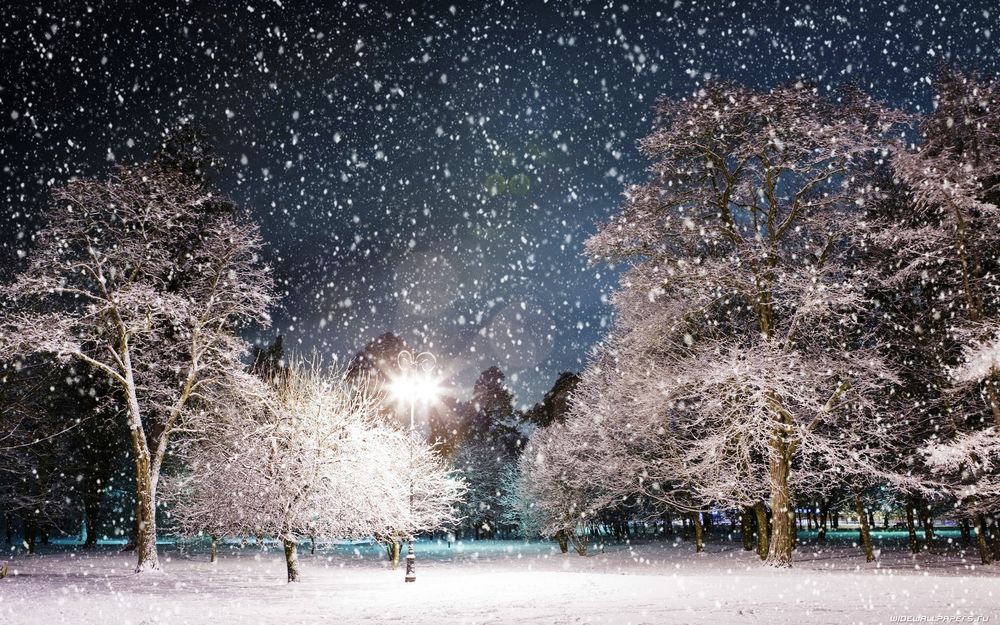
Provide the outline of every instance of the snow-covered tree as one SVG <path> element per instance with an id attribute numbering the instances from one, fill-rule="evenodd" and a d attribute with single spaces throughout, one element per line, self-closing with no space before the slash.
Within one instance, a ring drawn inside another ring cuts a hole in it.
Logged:
<path id="1" fill-rule="evenodd" d="M 905 321 L 906 327 L 919 329 L 927 349 L 911 360 L 910 368 L 933 380 L 923 385 L 925 402 L 933 412 L 933 428 L 928 428 L 921 444 L 930 479 L 947 482 L 963 516 L 970 515 L 982 538 L 988 517 L 997 511 L 996 491 L 1000 475 L 991 461 L 1000 451 L 988 449 L 997 439 L 989 433 L 1000 429 L 1000 372 L 997 347 L 1000 336 L 1000 286 L 996 252 L 1000 244 L 1000 177 L 1000 86 L 999 82 L 947 69 L 935 81 L 935 110 L 920 121 L 920 142 L 912 149 L 898 153 L 892 161 L 898 181 L 907 194 L 908 209 L 884 219 L 879 242 L 892 252 L 892 270 L 889 283 L 916 302 Z M 979 552 L 985 564 L 992 558 L 982 539 Z"/>
<path id="2" fill-rule="evenodd" d="M 540 524 L 534 509 L 534 505 L 521 465 L 524 460 L 523 453 L 517 464 L 510 465 L 505 468 L 500 476 L 502 512 L 500 519 L 501 523 L 514 529 L 520 536 L 527 538 L 540 536 Z"/>
<path id="3" fill-rule="evenodd" d="M 889 445 L 881 450 L 883 466 L 890 467 L 896 475 L 910 477 L 911 485 L 893 484 L 901 496 L 912 552 L 919 552 L 915 510 L 925 496 L 940 499 L 944 494 L 940 486 L 927 479 L 930 475 L 924 456 L 919 451 L 944 428 L 949 428 L 948 373 L 947 320 L 937 307 L 931 275 L 922 270 L 912 271 L 910 266 L 916 258 L 900 236 L 901 232 L 913 227 L 921 228 L 921 211 L 915 208 L 906 185 L 896 174 L 890 163 L 875 168 L 874 183 L 876 191 L 866 210 L 869 233 L 865 240 L 866 262 L 876 269 L 875 279 L 869 282 L 867 291 L 876 303 L 879 316 L 872 329 L 884 357 L 898 373 L 899 383 L 883 400 L 882 411 L 893 430 Z"/>
<path id="4" fill-rule="evenodd" d="M 1000 82 L 980 80 L 958 72 L 947 71 L 936 82 L 935 111 L 921 123 L 922 141 L 916 149 L 899 153 L 893 160 L 895 170 L 910 192 L 916 216 L 902 216 L 886 233 L 896 241 L 900 258 L 908 262 L 897 270 L 896 281 L 922 281 L 934 293 L 934 315 L 950 318 L 949 339 L 962 348 L 965 354 L 951 354 L 952 377 L 957 384 L 978 385 L 990 413 L 982 420 L 1000 428 L 1000 396 L 997 389 L 996 344 L 998 333 L 998 292 L 996 252 L 1000 239 L 996 224 L 1000 216 L 1000 180 L 997 173 L 1000 154 L 1000 111 L 996 110 L 1000 96 Z"/>
<path id="5" fill-rule="evenodd" d="M 187 468 L 171 489 L 175 501 L 173 514 L 186 534 L 209 534 L 215 543 L 220 536 L 275 536 L 283 543 L 289 582 L 299 580 L 297 546 L 303 537 L 358 538 L 399 533 L 409 535 L 432 530 L 453 522 L 462 487 L 433 450 L 384 420 L 380 414 L 383 398 L 375 387 L 346 379 L 337 370 L 324 370 L 318 364 L 293 363 L 274 388 L 251 373 L 240 376 L 240 385 L 212 403 L 211 411 L 191 417 L 197 431 L 180 449 Z"/>
<path id="6" fill-rule="evenodd" d="M 5 304 L 0 312 L 0 346 L 7 354 L 50 353 L 65 361 L 75 358 L 107 376 L 120 395 L 135 467 L 138 571 L 158 568 L 156 537 L 157 492 L 161 469 L 172 437 L 190 403 L 237 369 L 247 346 L 234 332 L 241 324 L 264 322 L 271 297 L 269 272 L 259 261 L 260 238 L 256 226 L 240 216 L 234 205 L 212 189 L 207 180 L 208 150 L 202 138 L 186 127 L 170 135 L 158 156 L 146 164 L 116 167 L 106 179 L 75 179 L 54 191 L 45 224 L 36 235 L 26 269 L 2 290 Z"/>
<path id="7" fill-rule="evenodd" d="M 396 425 L 382 423 L 378 427 L 391 429 L 396 437 L 401 439 L 390 451 L 384 454 L 383 461 L 391 464 L 391 469 L 397 474 L 394 482 L 370 485 L 375 490 L 381 489 L 385 497 L 392 499 L 402 499 L 404 504 L 403 512 L 373 534 L 384 545 L 393 568 L 399 568 L 402 542 L 425 533 L 454 528 L 462 519 L 463 504 L 468 489 L 465 480 L 450 467 L 437 445 L 429 445 L 409 432 L 403 433 Z M 394 489 L 400 484 L 404 484 L 402 492 Z"/>
<path id="8" fill-rule="evenodd" d="M 406 485 L 403 497 L 408 497 L 406 513 L 394 524 L 395 533 L 401 537 L 414 536 L 443 529 L 452 529 L 461 519 L 461 505 L 467 492 L 467 484 L 458 472 L 451 469 L 436 447 L 406 433 L 404 447 L 406 451 L 405 460 L 398 458 L 394 468 L 402 474 L 400 478 Z"/>
<path id="9" fill-rule="evenodd" d="M 587 553 L 591 525 L 598 511 L 608 503 L 607 494 L 580 468 L 588 465 L 586 458 L 595 452 L 575 430 L 587 426 L 581 419 L 566 423 L 554 423 L 533 433 L 519 460 L 516 473 L 518 481 L 507 495 L 510 509 L 514 511 L 523 529 L 529 534 L 535 533 L 557 539 L 563 552 L 567 551 L 567 543 L 571 543 L 581 556 Z"/>
<path id="10" fill-rule="evenodd" d="M 712 505 L 744 509 L 762 527 L 767 527 L 767 513 L 762 501 L 769 494 L 767 472 L 761 461 L 763 455 L 746 431 L 749 421 L 743 413 L 744 404 L 753 392 L 737 383 L 735 377 L 747 369 L 733 363 L 734 378 L 713 390 L 718 395 L 707 399 L 714 407 L 706 403 L 688 405 L 685 398 L 679 396 L 683 387 L 666 386 L 684 379 L 664 380 L 665 366 L 676 366 L 661 355 L 655 360 L 637 353 L 627 352 L 628 363 L 618 361 L 625 353 L 612 348 L 618 339 L 613 335 L 609 342 L 598 348 L 572 400 L 574 415 L 569 423 L 580 421 L 590 424 L 594 432 L 582 432 L 587 445 L 597 450 L 584 473 L 608 491 L 626 497 L 635 494 L 654 502 L 659 509 L 673 509 L 694 517 L 707 506 Z M 759 553 L 767 555 L 768 534 L 758 531 Z M 701 411 L 709 412 L 714 409 L 716 413 L 703 417 Z M 671 400 L 671 387 L 677 399 Z"/>
<path id="11" fill-rule="evenodd" d="M 838 441 L 837 430 L 848 426 L 860 436 L 883 436 L 876 414 L 878 397 L 895 377 L 866 339 L 864 316 L 869 306 L 862 288 L 867 275 L 854 256 L 864 227 L 859 212 L 870 191 L 861 166 L 885 155 L 886 134 L 900 118 L 855 91 L 828 98 L 804 83 L 762 92 L 716 82 L 689 99 L 661 101 L 657 129 L 641 143 L 651 162 L 649 183 L 629 188 L 623 208 L 586 243 L 593 262 L 629 263 L 614 301 L 618 314 L 613 334 L 582 381 L 576 417 L 600 422 L 628 448 L 660 448 L 657 454 L 629 453 L 632 462 L 612 468 L 635 484 L 649 483 L 648 493 L 688 506 L 710 500 L 743 506 L 765 487 L 774 517 L 767 560 L 774 565 L 789 566 L 792 556 L 792 490 L 795 479 L 830 479 L 844 463 L 864 461 Z M 593 377 L 625 387 L 599 406 L 592 404 L 602 385 L 587 393 L 588 377 Z"/>

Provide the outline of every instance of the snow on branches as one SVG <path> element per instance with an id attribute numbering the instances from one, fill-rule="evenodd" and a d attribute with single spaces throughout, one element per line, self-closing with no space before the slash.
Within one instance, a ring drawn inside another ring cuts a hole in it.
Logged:
<path id="1" fill-rule="evenodd" d="M 887 282 L 912 295 L 901 319 L 912 327 L 933 330 L 934 334 L 916 340 L 930 343 L 932 354 L 912 367 L 937 372 L 938 378 L 914 391 L 924 405 L 934 406 L 933 429 L 928 428 L 921 443 L 923 459 L 932 478 L 944 484 L 943 494 L 955 497 L 958 509 L 969 515 L 980 532 L 985 528 L 984 515 L 1000 507 L 1000 471 L 996 462 L 1000 448 L 995 432 L 1000 426 L 1000 378 L 997 367 L 1000 305 L 997 252 L 1000 241 L 1000 180 L 996 175 L 1000 154 L 1000 82 L 948 69 L 936 80 L 935 110 L 920 121 L 921 142 L 892 159 L 893 171 L 905 194 L 905 208 L 882 218 L 879 240 L 892 266 Z M 979 552 L 985 564 L 991 556 L 982 539 Z"/>
<path id="2" fill-rule="evenodd" d="M 797 84 L 762 92 L 717 82 L 689 100 L 659 102 L 660 124 L 641 146 L 651 161 L 649 182 L 628 189 L 622 209 L 586 243 L 592 261 L 629 263 L 614 301 L 618 314 L 614 331 L 598 352 L 574 398 L 576 417 L 599 424 L 622 452 L 611 464 L 610 472 L 631 477 L 632 484 L 619 483 L 619 493 L 638 492 L 676 507 L 696 508 L 709 502 L 743 506 L 768 495 L 776 518 L 769 560 L 778 565 L 790 564 L 792 545 L 790 533 L 791 486 L 800 480 L 834 480 L 852 460 L 859 474 L 866 448 L 886 432 L 876 414 L 878 397 L 896 377 L 867 339 L 869 301 L 863 288 L 868 276 L 857 255 L 865 229 L 860 211 L 871 191 L 864 166 L 888 156 L 889 135 L 904 117 L 853 91 L 828 99 L 806 84 Z M 843 426 L 856 434 L 844 441 Z"/>
<path id="3" fill-rule="evenodd" d="M 456 507 L 464 488 L 433 449 L 386 422 L 381 413 L 382 393 L 364 380 L 347 381 L 340 371 L 323 369 L 316 363 L 294 362 L 273 386 L 248 373 L 241 376 L 241 384 L 212 402 L 212 410 L 189 420 L 197 426 L 180 451 L 188 470 L 172 485 L 173 513 L 185 534 L 209 534 L 214 542 L 221 536 L 277 537 L 284 544 L 289 582 L 298 580 L 297 545 L 303 537 L 354 538 L 387 535 L 412 535 L 455 523 Z"/>
<path id="4" fill-rule="evenodd" d="M 557 538 L 562 546 L 571 541 L 580 555 L 586 555 L 590 531 L 590 524 L 601 507 L 610 503 L 604 498 L 607 491 L 580 470 L 580 457 L 598 451 L 588 447 L 588 439 L 579 435 L 580 421 L 565 423 L 555 423 L 535 431 L 519 460 L 516 478 L 511 485 L 516 495 L 510 503 L 517 512 L 521 526 L 526 532 Z"/>
<path id="5" fill-rule="evenodd" d="M 23 354 L 42 352 L 85 363 L 108 378 L 119 390 L 125 410 L 137 479 L 138 570 L 158 568 L 155 540 L 156 494 L 160 472 L 172 434 L 187 409 L 241 366 L 246 343 L 235 334 L 242 324 L 267 322 L 267 308 L 272 298 L 269 270 L 259 262 L 260 237 L 256 226 L 240 216 L 232 203 L 212 191 L 202 174 L 177 165 L 177 159 L 158 158 L 144 165 L 116 167 L 107 179 L 76 179 L 56 190 L 26 267 L 3 291 L 6 304 L 0 312 L 0 345 L 6 353 Z M 206 148 L 195 142 L 173 154 L 202 155 Z M 190 136 L 182 129 L 168 139 L 167 145 L 176 147 Z"/>

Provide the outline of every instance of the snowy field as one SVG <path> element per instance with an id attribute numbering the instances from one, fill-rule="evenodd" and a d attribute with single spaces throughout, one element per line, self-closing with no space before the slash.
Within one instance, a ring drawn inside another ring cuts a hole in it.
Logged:
<path id="1" fill-rule="evenodd" d="M 892 623 L 894 617 L 941 619 L 953 617 L 1000 619 L 1000 568 L 979 566 L 956 549 L 913 557 L 899 550 L 902 533 L 881 532 L 876 539 L 894 547 L 881 553 L 877 563 L 866 565 L 850 543 L 854 532 L 841 532 L 826 549 L 801 545 L 792 570 L 766 569 L 734 542 L 710 541 L 706 554 L 695 554 L 690 543 L 661 541 L 608 545 L 586 557 L 559 553 L 552 544 L 514 541 L 465 542 L 454 546 L 424 542 L 418 545 L 418 581 L 414 584 L 403 584 L 403 570 L 391 571 L 376 546 L 339 546 L 301 555 L 302 583 L 286 584 L 281 549 L 223 547 L 217 564 L 210 564 L 204 551 L 162 546 L 165 573 L 140 577 L 131 573 L 134 556 L 103 548 L 89 554 L 58 546 L 44 548 L 40 555 L 15 557 L 10 578 L 0 581 L 0 624 L 187 624 L 404 623 L 421 624 L 540 623 L 593 624 L 742 623 Z"/>

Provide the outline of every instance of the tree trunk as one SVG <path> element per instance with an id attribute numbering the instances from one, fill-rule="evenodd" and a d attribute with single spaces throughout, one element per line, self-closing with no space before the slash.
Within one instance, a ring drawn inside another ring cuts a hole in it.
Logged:
<path id="1" fill-rule="evenodd" d="M 789 464 L 786 451 L 787 444 L 776 437 L 772 442 L 770 467 L 771 505 L 773 519 L 770 546 L 767 559 L 769 565 L 779 567 L 786 567 L 791 566 L 793 545 L 789 519 L 790 509 L 789 476 Z"/>
<path id="2" fill-rule="evenodd" d="M 907 493 L 905 502 L 906 512 L 906 521 L 907 525 L 909 546 L 911 553 L 916 554 L 920 551 L 914 519 L 914 509 L 912 496 Z"/>
<path id="3" fill-rule="evenodd" d="M 971 526 L 968 518 L 962 518 L 960 522 L 960 532 L 963 546 L 968 548 L 971 544 Z"/>
<path id="4" fill-rule="evenodd" d="M 159 477 L 154 475 L 149 448 L 141 416 L 127 343 L 123 338 L 123 361 L 126 374 L 124 389 L 127 404 L 133 460 L 135 465 L 136 483 L 136 527 L 135 548 L 137 556 L 136 573 L 160 569 L 156 544 L 156 487 Z"/>
<path id="5" fill-rule="evenodd" d="M 27 550 L 28 554 L 34 554 L 36 547 L 37 525 L 34 520 L 29 518 L 25 523 L 25 542 L 27 545 Z"/>
<path id="6" fill-rule="evenodd" d="M 993 521 L 990 533 L 993 539 L 991 542 L 993 543 L 993 559 L 995 560 L 1000 559 L 1000 527 L 997 526 L 997 517 L 992 517 Z"/>
<path id="7" fill-rule="evenodd" d="M 557 540 L 561 553 L 566 554 L 568 551 L 568 541 L 567 534 L 565 530 L 559 530 L 555 536 Z"/>
<path id="8" fill-rule="evenodd" d="M 218 549 L 218 536 L 213 534 L 211 537 L 211 541 L 210 562 L 214 563 L 217 561 Z"/>
<path id="9" fill-rule="evenodd" d="M 790 502 L 789 523 L 789 529 L 791 536 L 793 552 L 796 549 L 797 545 L 798 523 L 796 521 L 795 503 Z"/>
<path id="10" fill-rule="evenodd" d="M 819 518 L 817 519 L 818 543 L 822 544 L 826 544 L 827 540 L 827 536 L 829 519 L 829 504 L 828 500 L 825 496 L 820 503 Z"/>
<path id="11" fill-rule="evenodd" d="M 97 522 L 97 513 L 99 509 L 99 504 L 94 506 L 92 502 L 88 501 L 84 505 L 86 538 L 83 547 L 88 550 L 96 546 L 98 537 Z"/>
<path id="12" fill-rule="evenodd" d="M 871 562 L 875 560 L 869 524 L 870 518 L 866 511 L 861 498 L 860 490 L 856 487 L 852 488 L 855 504 L 855 508 L 859 518 L 860 528 L 859 527 L 860 537 L 860 543 L 867 562 Z"/>
<path id="13" fill-rule="evenodd" d="M 314 535 L 310 535 L 310 555 L 315 555 L 316 549 L 316 540 Z"/>
<path id="14" fill-rule="evenodd" d="M 753 529 L 752 522 L 753 506 L 746 506 L 742 508 L 740 516 L 743 547 L 744 551 L 752 551 L 754 547 L 753 538 Z"/>
<path id="15" fill-rule="evenodd" d="M 982 564 L 987 565 L 991 564 L 991 556 L 986 536 L 986 523 L 984 515 L 978 512 L 975 516 L 975 522 L 977 538 L 977 542 Z"/>
<path id="16" fill-rule="evenodd" d="M 580 556 L 587 556 L 589 537 L 586 535 L 581 535 L 574 531 L 571 534 L 571 539 L 575 549 Z"/>
<path id="17" fill-rule="evenodd" d="M 703 525 L 698 512 L 692 512 L 690 515 L 694 530 L 694 534 L 696 546 L 696 552 L 700 553 L 704 551 Z"/>
<path id="18" fill-rule="evenodd" d="M 297 551 L 297 542 L 290 534 L 286 534 L 282 539 L 286 561 L 287 577 L 288 582 L 295 582 L 299 581 L 299 575 Z"/>
<path id="19" fill-rule="evenodd" d="M 392 570 L 398 570 L 400 565 L 400 554 L 401 548 L 400 541 L 394 537 L 390 542 L 388 552 Z"/>
<path id="20" fill-rule="evenodd" d="M 136 459 L 136 531 L 135 548 L 137 555 L 137 563 L 135 571 L 139 573 L 146 571 L 156 570 L 160 569 L 156 544 L 155 495 L 149 470 L 148 454 L 143 458 Z"/>
<path id="21" fill-rule="evenodd" d="M 921 523 L 923 527 L 926 546 L 928 550 L 934 549 L 935 537 L 933 525 L 933 520 L 930 515 L 930 504 L 922 500 L 919 510 Z"/>
<path id="22" fill-rule="evenodd" d="M 761 560 L 766 560 L 768 555 L 769 547 L 768 525 L 766 509 L 763 502 L 756 502 L 754 508 L 757 537 L 757 554 Z"/>

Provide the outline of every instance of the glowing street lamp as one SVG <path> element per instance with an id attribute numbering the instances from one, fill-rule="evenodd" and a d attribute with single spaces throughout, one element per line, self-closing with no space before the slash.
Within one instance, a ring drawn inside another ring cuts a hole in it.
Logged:
<path id="1" fill-rule="evenodd" d="M 433 376 L 433 371 L 436 366 L 436 358 L 429 352 L 414 354 L 406 349 L 399 353 L 397 360 L 401 374 L 390 383 L 390 391 L 398 402 L 410 402 L 410 424 L 409 429 L 411 440 L 415 434 L 415 424 L 414 420 L 415 406 L 418 401 L 427 404 L 433 401 L 439 393 L 438 382 Z M 415 555 L 413 547 L 413 536 L 411 531 L 407 538 L 407 549 L 405 582 L 415 582 Z M 413 449 L 411 444 L 410 453 L 410 484 L 409 505 L 412 516 L 414 499 L 413 486 L 414 482 L 412 457 Z"/>

